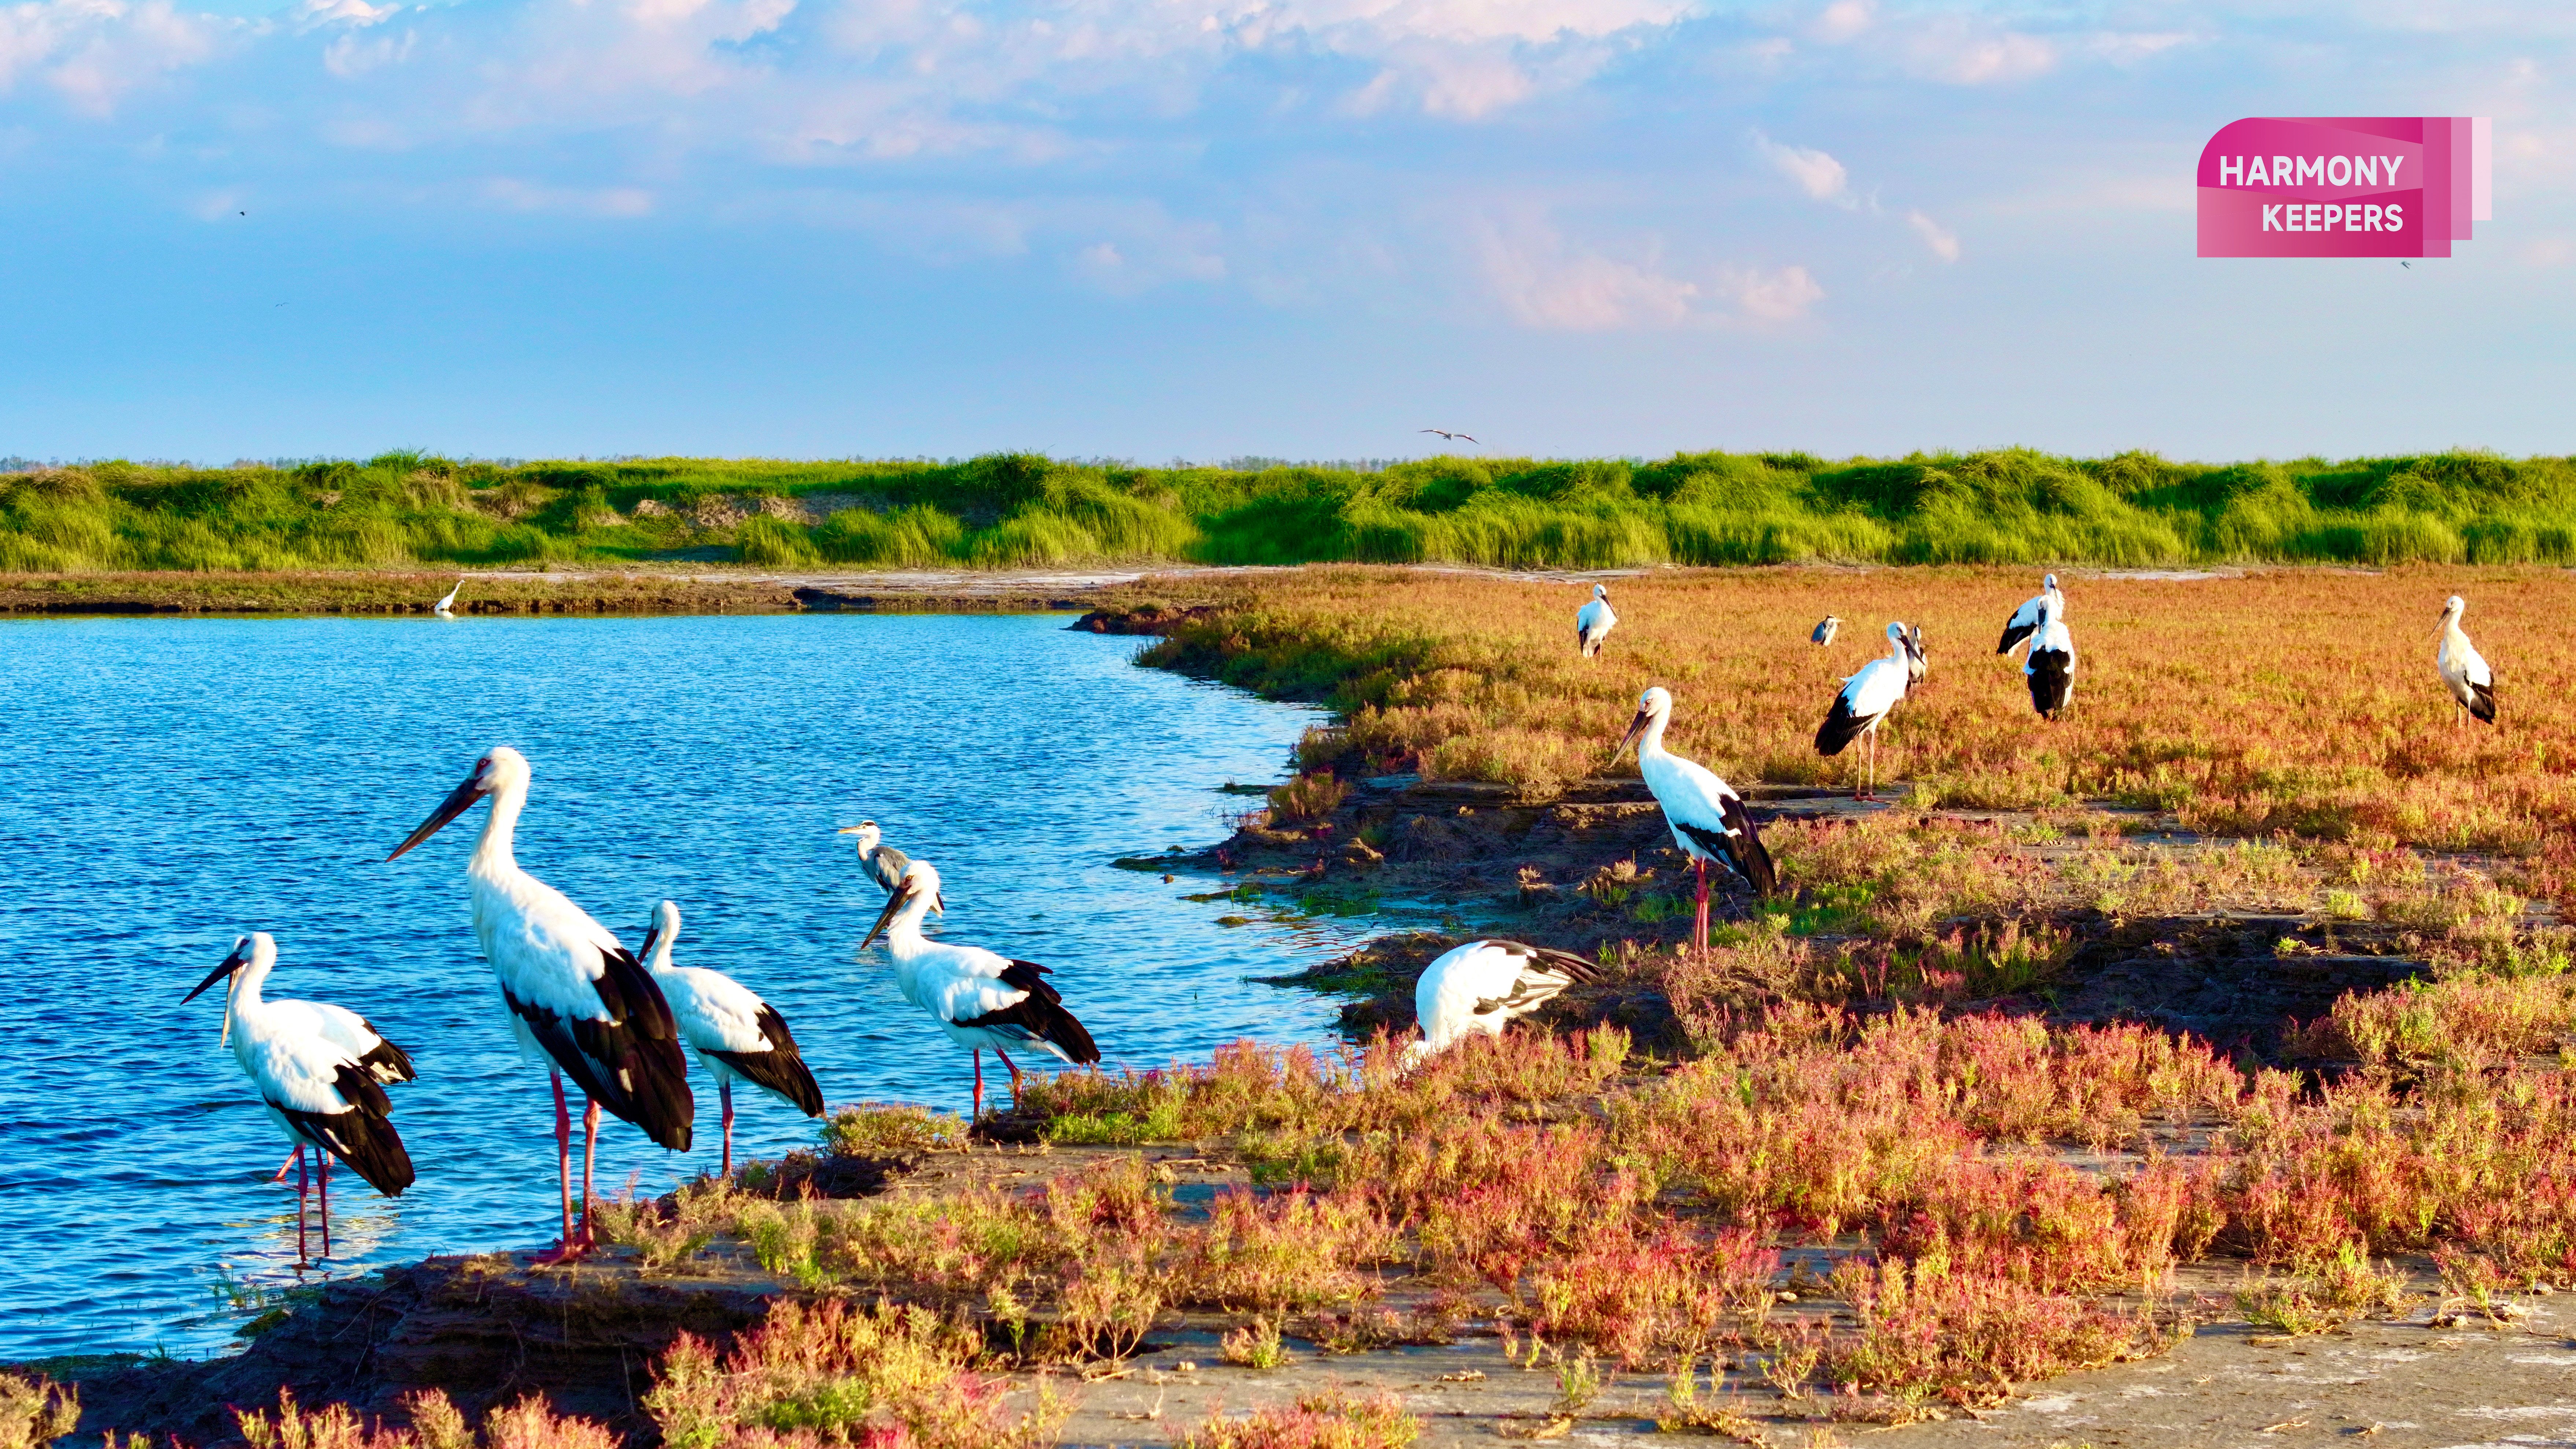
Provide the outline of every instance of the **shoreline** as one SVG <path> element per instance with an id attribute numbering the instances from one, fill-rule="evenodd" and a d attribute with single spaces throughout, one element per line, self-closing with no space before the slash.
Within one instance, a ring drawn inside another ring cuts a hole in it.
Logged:
<path id="1" fill-rule="evenodd" d="M 785 613 L 825 611 L 942 612 L 1077 612 L 1104 600 L 1125 599 L 1150 573 L 801 575 L 532 570 L 462 574 L 465 592 L 454 607 L 458 616 Z M 457 572 L 343 572 L 0 575 L 0 617 L 159 616 L 428 616 L 433 602 L 460 581 Z"/>
<path id="2" fill-rule="evenodd" d="M 1127 564 L 1039 569 L 780 570 L 749 566 L 714 569 L 702 564 L 473 569 L 432 568 L 194 572 L 173 570 L 42 574 L 0 573 L 0 618 L 66 616 L 316 615 L 362 617 L 430 614 L 432 602 L 462 579 L 468 593 L 455 606 L 459 615 L 864 612 L 1076 612 L 1206 604 L 1255 592 L 1262 584 L 1321 573 L 1348 573 L 1371 578 L 1484 579 L 1548 585 L 1708 576 L 1995 572 L 2019 575 L 2041 566 L 1923 565 L 1836 562 L 1600 569 L 1506 569 L 1467 564 L 1323 563 L 1287 566 L 1225 566 L 1143 561 Z M 2158 582 L 2210 582 L 2274 574 L 2375 574 L 2381 571 L 2340 564 L 2231 564 L 2179 569 L 2060 565 L 2055 570 L 2070 578 Z"/>

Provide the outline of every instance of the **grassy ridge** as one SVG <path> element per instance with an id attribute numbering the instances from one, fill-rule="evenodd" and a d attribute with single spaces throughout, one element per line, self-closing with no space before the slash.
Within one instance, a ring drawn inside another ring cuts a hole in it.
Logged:
<path id="1" fill-rule="evenodd" d="M 1011 567 L 1136 558 L 1234 564 L 1458 562 L 1515 568 L 1800 562 L 2185 564 L 2220 561 L 2576 563 L 2576 458 L 2511 459 L 2480 453 L 2203 465 L 2136 453 L 2086 460 L 2007 450 L 1832 462 L 1804 454 L 1681 454 L 1655 463 L 1444 457 L 1362 472 L 1332 466 L 1150 468 L 999 454 L 960 463 L 671 459 L 498 465 L 391 452 L 369 460 L 213 469 L 110 462 L 0 475 L 0 571 L 295 568 L 691 558 L 768 566 Z"/>

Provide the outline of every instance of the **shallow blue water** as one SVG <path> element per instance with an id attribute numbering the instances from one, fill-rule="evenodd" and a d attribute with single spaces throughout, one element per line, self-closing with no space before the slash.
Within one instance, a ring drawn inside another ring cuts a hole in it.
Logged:
<path id="1" fill-rule="evenodd" d="M 1226 906 L 1182 901 L 1208 884 L 1111 868 L 1110 859 L 1218 839 L 1225 781 L 1270 781 L 1311 714 L 1132 666 L 1133 641 L 1065 631 L 1062 618 L 818 615 L 557 620 L 127 620 L 0 622 L 0 851 L 9 884 L 0 916 L 0 1243 L 0 1360 L 58 1352 L 220 1348 L 243 1316 L 237 1295 L 296 1283 L 292 1191 L 266 1182 L 288 1151 L 219 1043 L 220 991 L 178 1004 L 245 930 L 275 933 L 281 957 L 267 994 L 347 1004 L 413 1053 L 421 1079 L 394 1089 L 395 1116 L 420 1178 L 399 1202 L 335 1173 L 336 1274 L 424 1255 L 538 1244 L 555 1228 L 551 1102 L 543 1071 L 521 1063 L 469 926 L 462 870 L 482 809 L 390 866 L 382 858 L 494 742 L 522 747 L 537 771 L 517 857 L 631 942 L 665 895 L 686 913 L 679 961 L 732 972 L 783 1010 L 830 1102 L 901 1099 L 965 1109 L 968 1062 L 897 996 L 880 947 L 856 949 L 883 901 L 833 829 L 872 816 L 897 846 L 941 866 L 949 914 L 933 933 L 1046 963 L 1114 1067 L 1202 1057 L 1227 1039 L 1327 1040 L 1329 1004 L 1243 979 L 1311 963 L 1356 934 L 1331 922 L 1218 927 Z M 716 1162 L 716 1093 L 693 1063 L 700 1110 L 695 1151 L 666 1155 L 622 1122 L 602 1132 L 601 1184 L 655 1191 Z M 812 1125 L 774 1098 L 738 1099 L 737 1152 L 765 1156 L 812 1141 Z"/>

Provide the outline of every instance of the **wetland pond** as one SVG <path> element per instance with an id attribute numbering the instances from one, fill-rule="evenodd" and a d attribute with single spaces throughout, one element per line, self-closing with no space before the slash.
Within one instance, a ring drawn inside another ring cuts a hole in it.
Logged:
<path id="1" fill-rule="evenodd" d="M 818 615 L 550 620 L 91 620 L 0 623 L 0 847 L 8 860 L 0 1130 L 0 1360 L 80 1351 L 218 1352 L 252 1310 L 297 1283 L 293 1189 L 267 1181 L 289 1150 L 219 1041 L 220 990 L 179 1005 L 243 932 L 266 929 L 280 944 L 268 997 L 330 1000 L 359 1011 L 415 1057 L 420 1078 L 391 1092 L 419 1181 L 397 1202 L 335 1172 L 335 1276 L 427 1255 L 536 1246 L 556 1228 L 551 1101 L 543 1069 L 521 1061 L 469 923 L 463 868 L 484 808 L 390 866 L 383 858 L 495 742 L 520 746 L 537 772 L 516 852 L 521 863 L 634 944 L 663 897 L 685 912 L 677 961 L 731 972 L 780 1008 L 832 1104 L 898 1099 L 966 1110 L 969 1060 L 897 993 L 881 947 L 857 948 L 884 901 L 835 827 L 874 817 L 893 844 L 942 868 L 949 915 L 932 933 L 1045 963 L 1114 1068 L 1198 1059 L 1234 1038 L 1331 1042 L 1332 1004 L 1246 979 L 1299 969 L 1352 944 L 1367 923 L 1281 918 L 1221 927 L 1232 904 L 1183 899 L 1212 885 L 1111 864 L 1223 837 L 1227 781 L 1270 782 L 1314 713 L 1131 665 L 1138 641 L 1066 631 L 1061 616 Z M 695 1149 L 668 1155 L 613 1118 L 601 1133 L 600 1187 L 654 1194 L 718 1161 L 717 1093 L 694 1057 Z M 769 1157 L 814 1142 L 814 1124 L 765 1093 L 738 1094 L 737 1154 Z"/>

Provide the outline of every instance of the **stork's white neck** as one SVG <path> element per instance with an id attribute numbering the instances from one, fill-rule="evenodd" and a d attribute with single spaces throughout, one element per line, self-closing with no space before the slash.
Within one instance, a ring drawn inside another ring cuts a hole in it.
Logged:
<path id="1" fill-rule="evenodd" d="M 236 970 L 227 987 L 226 1004 L 221 1039 L 227 1046 L 242 1024 L 243 1018 L 260 1012 L 264 1005 L 261 995 L 261 985 L 274 963 L 274 947 L 255 947 L 249 961 Z M 245 1034 L 243 1047 L 235 1048 L 237 1056 L 248 1050 L 249 1037 Z"/>
<path id="2" fill-rule="evenodd" d="M 1661 756 L 1666 753 L 1663 740 L 1670 716 L 1668 712 L 1657 712 L 1649 715 L 1648 722 L 1638 742 L 1638 753 L 1641 761 L 1650 756 Z"/>
<path id="3" fill-rule="evenodd" d="M 274 965 L 274 956 L 270 951 L 254 952 L 251 960 L 236 972 L 229 997 L 228 1012 L 237 1015 L 256 1012 L 263 1006 L 262 984 Z"/>
<path id="4" fill-rule="evenodd" d="M 513 848 L 516 824 L 525 804 L 528 788 L 526 780 L 514 780 L 497 789 L 490 798 L 489 813 L 469 863 L 470 873 L 488 876 L 512 874 L 517 871 Z"/>
<path id="5" fill-rule="evenodd" d="M 927 943 L 921 928 L 933 903 L 935 892 L 921 892 L 906 900 L 888 926 L 884 934 L 890 955 L 899 961 L 918 953 Z"/>

